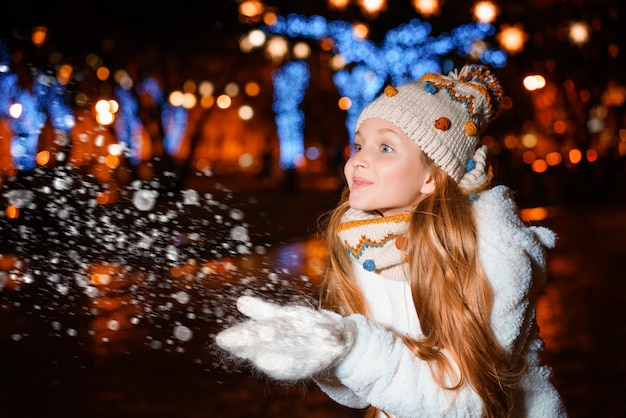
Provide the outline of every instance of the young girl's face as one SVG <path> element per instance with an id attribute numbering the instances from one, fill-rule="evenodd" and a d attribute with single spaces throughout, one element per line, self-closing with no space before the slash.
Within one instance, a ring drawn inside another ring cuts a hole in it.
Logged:
<path id="1" fill-rule="evenodd" d="M 421 199 L 434 191 L 435 184 L 431 170 L 426 164 L 421 150 L 409 137 L 393 124 L 381 119 L 367 119 L 361 125 L 355 135 L 354 152 L 345 165 L 344 172 L 350 192 L 349 203 L 352 208 L 367 211 L 379 211 L 384 217 L 413 210 Z"/>

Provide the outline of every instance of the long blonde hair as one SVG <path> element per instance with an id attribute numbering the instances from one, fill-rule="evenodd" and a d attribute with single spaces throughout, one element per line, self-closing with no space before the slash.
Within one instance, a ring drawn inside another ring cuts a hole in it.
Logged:
<path id="1" fill-rule="evenodd" d="M 470 199 L 447 174 L 428 160 L 437 184 L 435 192 L 423 200 L 414 211 L 407 235 L 409 262 L 409 281 L 416 312 L 420 321 L 423 336 L 418 339 L 402 336 L 404 342 L 420 359 L 430 362 L 434 380 L 444 389 L 455 390 L 470 384 L 482 399 L 485 417 L 507 417 L 512 409 L 514 393 L 525 367 L 524 359 L 513 359 L 499 346 L 490 326 L 490 315 L 492 307 L 492 291 L 478 260 L 476 226 Z M 320 303 L 324 308 L 338 311 L 344 314 L 359 313 L 369 317 L 367 305 L 352 273 L 350 260 L 336 232 L 343 215 L 349 207 L 348 201 L 349 191 L 345 189 L 340 204 L 326 217 L 325 239 L 328 245 L 329 257 L 321 287 Z M 374 416 L 377 410 L 372 407 L 367 416 Z M 446 384 L 447 378 L 453 378 L 451 385 Z M 458 375 L 452 362 L 458 365 Z M 445 349 L 451 360 L 441 350 Z"/>

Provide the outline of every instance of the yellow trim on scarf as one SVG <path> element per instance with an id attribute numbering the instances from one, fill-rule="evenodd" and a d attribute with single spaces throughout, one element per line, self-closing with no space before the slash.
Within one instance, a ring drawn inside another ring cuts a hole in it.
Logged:
<path id="1" fill-rule="evenodd" d="M 412 213 L 406 212 L 408 213 L 403 213 L 386 217 L 382 217 L 374 219 L 366 219 L 349 221 L 342 223 L 338 226 L 337 232 L 341 232 L 352 228 L 359 227 L 366 225 L 385 223 L 396 223 L 409 222 L 412 217 Z"/>

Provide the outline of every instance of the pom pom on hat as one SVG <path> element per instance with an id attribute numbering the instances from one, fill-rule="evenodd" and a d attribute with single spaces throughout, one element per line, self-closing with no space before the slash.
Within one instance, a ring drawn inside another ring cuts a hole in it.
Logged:
<path id="1" fill-rule="evenodd" d="M 484 89 L 488 90 L 484 93 L 488 99 L 490 106 L 488 118 L 488 122 L 490 122 L 496 118 L 500 111 L 503 92 L 501 85 L 497 79 L 485 66 L 472 64 L 463 67 L 459 75 L 460 80 L 467 83 L 474 83 L 478 89 Z"/>
<path id="2" fill-rule="evenodd" d="M 397 126 L 411 138 L 429 158 L 445 171 L 465 190 L 469 192 L 481 187 L 489 179 L 485 160 L 487 151 L 483 147 L 479 148 L 480 135 L 491 121 L 498 115 L 503 92 L 500 84 L 496 77 L 484 65 L 470 64 L 446 76 L 432 73 L 425 74 L 417 81 L 398 86 L 387 86 L 384 92 L 364 109 L 357 121 L 356 128 L 365 120 L 373 118 L 383 119 Z M 468 160 L 476 161 L 472 164 L 466 164 Z"/>
<path id="3" fill-rule="evenodd" d="M 398 93 L 397 89 L 393 86 L 391 85 L 389 85 L 385 87 L 384 92 L 388 97 L 392 97 L 396 95 Z"/>

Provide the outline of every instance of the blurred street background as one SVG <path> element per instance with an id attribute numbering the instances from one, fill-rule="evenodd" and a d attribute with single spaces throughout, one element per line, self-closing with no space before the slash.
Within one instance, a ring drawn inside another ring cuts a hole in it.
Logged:
<path id="1" fill-rule="evenodd" d="M 363 414 L 334 404 L 310 382 L 281 386 L 222 357 L 212 344 L 215 333 L 240 318 L 233 306 L 240 293 L 254 293 L 279 302 L 314 303 L 326 250 L 317 237 L 320 216 L 335 206 L 343 188 L 342 166 L 349 153 L 355 114 L 385 86 L 415 79 L 426 71 L 447 72 L 468 62 L 489 64 L 506 91 L 500 116 L 483 136 L 495 162 L 495 182 L 510 186 L 526 221 L 551 227 L 560 237 L 548 256 L 548 280 L 539 297 L 537 317 L 546 346 L 544 354 L 571 417 L 626 417 L 624 352 L 626 347 L 626 93 L 624 7 L 619 0 L 468 1 L 450 0 L 181 1 L 163 7 L 147 2 L 36 1 L 3 4 L 0 16 L 0 417 L 357 417 Z"/>

